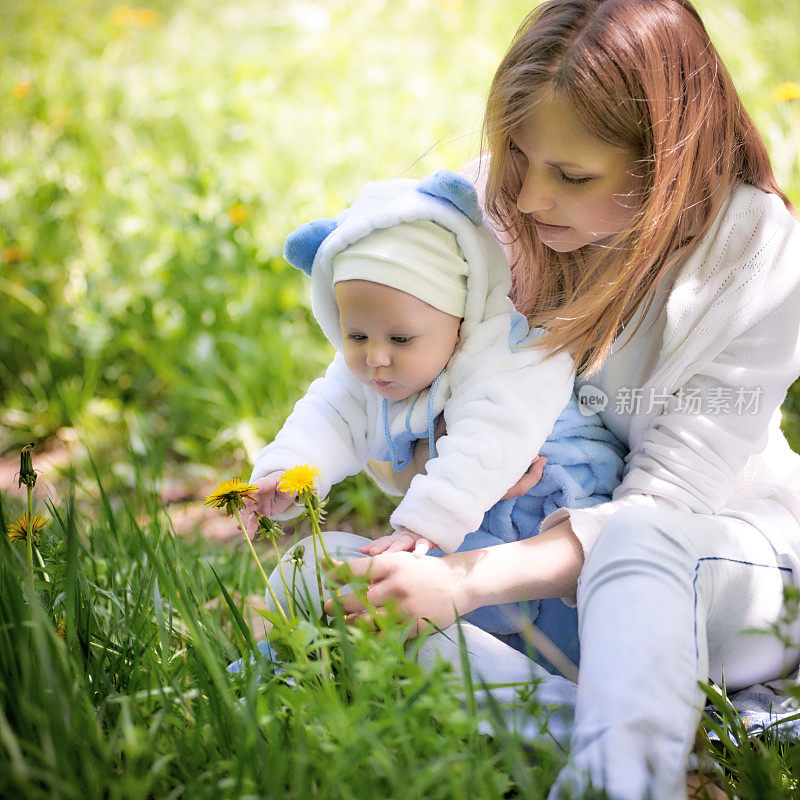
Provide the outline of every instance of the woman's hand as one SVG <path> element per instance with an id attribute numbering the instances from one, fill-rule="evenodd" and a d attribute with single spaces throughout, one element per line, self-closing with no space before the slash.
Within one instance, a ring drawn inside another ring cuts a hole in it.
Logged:
<path id="1" fill-rule="evenodd" d="M 463 614 L 471 609 L 465 569 L 445 558 L 434 558 L 407 552 L 392 552 L 373 557 L 352 559 L 345 563 L 354 577 L 368 577 L 370 583 L 366 593 L 367 605 L 355 594 L 344 595 L 340 599 L 348 621 L 356 621 L 367 616 L 370 606 L 379 612 L 388 605 L 395 605 L 403 617 L 416 623 L 409 635 L 418 635 L 431 623 L 440 628 L 446 628 L 455 621 L 456 613 Z M 341 583 L 348 583 L 351 578 L 338 576 L 330 572 L 329 577 Z M 333 600 L 327 600 L 325 608 L 328 614 L 333 615 Z"/>
<path id="2" fill-rule="evenodd" d="M 458 552 L 441 558 L 417 555 L 407 552 L 386 553 L 370 558 L 358 558 L 346 562 L 347 570 L 329 572 L 329 579 L 344 585 L 354 577 L 366 577 L 369 583 L 365 602 L 355 594 L 344 595 L 341 600 L 349 621 L 365 618 L 370 610 L 380 612 L 385 607 L 394 604 L 405 618 L 416 623 L 410 635 L 415 635 L 426 628 L 428 620 L 442 629 L 454 622 L 457 613 L 462 615 L 481 606 L 545 598 L 574 596 L 584 560 L 583 548 L 572 529 L 568 518 L 553 527 L 530 538 L 471 551 Z M 333 600 L 326 603 L 326 613 L 333 615 Z"/>

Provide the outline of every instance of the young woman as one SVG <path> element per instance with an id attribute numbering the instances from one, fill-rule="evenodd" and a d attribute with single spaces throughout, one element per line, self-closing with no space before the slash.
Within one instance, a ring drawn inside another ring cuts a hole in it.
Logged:
<path id="1" fill-rule="evenodd" d="M 474 607 L 511 600 L 562 597 L 578 601 L 581 661 L 569 762 L 552 791 L 555 798 L 593 782 L 617 800 L 684 797 L 684 771 L 703 703 L 696 681 L 723 677 L 731 689 L 773 678 L 797 666 L 798 650 L 786 651 L 773 637 L 742 632 L 771 625 L 780 617 L 784 585 L 800 585 L 800 459 L 790 451 L 779 429 L 779 409 L 788 388 L 800 373 L 800 226 L 775 181 L 763 141 L 746 112 L 694 8 L 685 0 L 552 0 L 536 8 L 520 28 L 492 83 L 484 126 L 489 153 L 477 182 L 485 184 L 485 208 L 514 265 L 514 299 L 533 325 L 549 330 L 541 345 L 551 353 L 568 351 L 575 360 L 578 387 L 600 404 L 602 420 L 630 449 L 624 479 L 610 502 L 585 510 L 560 509 L 544 521 L 538 537 L 436 560 L 399 551 L 351 561 L 353 572 L 370 574 L 369 600 L 377 607 L 394 600 L 410 619 L 429 619 L 443 628 Z M 523 656 L 488 636 L 470 639 L 470 654 L 487 680 L 503 680 Z M 353 615 L 364 611 L 357 596 L 344 602 Z M 439 633 L 427 641 L 445 651 L 447 638 Z"/>

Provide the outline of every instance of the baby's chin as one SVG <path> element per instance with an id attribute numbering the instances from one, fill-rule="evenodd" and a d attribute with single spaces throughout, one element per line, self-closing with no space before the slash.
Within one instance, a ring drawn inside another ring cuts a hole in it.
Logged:
<path id="1" fill-rule="evenodd" d="M 385 387 L 378 387 L 373 384 L 372 387 L 380 397 L 392 401 L 400 401 L 406 399 L 416 392 L 408 390 L 406 387 L 398 386 L 391 384 Z"/>
<path id="2" fill-rule="evenodd" d="M 409 389 L 409 387 L 396 381 L 392 381 L 386 382 L 384 386 L 372 380 L 361 380 L 360 382 L 377 393 L 381 397 L 390 401 L 400 401 L 405 399 L 416 393 L 419 389 Z"/>

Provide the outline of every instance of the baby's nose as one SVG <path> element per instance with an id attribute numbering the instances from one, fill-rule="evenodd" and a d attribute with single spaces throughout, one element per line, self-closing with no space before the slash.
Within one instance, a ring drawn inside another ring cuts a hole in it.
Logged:
<path id="1" fill-rule="evenodd" d="M 383 345 L 371 345 L 368 347 L 367 356 L 367 363 L 369 367 L 376 368 L 382 366 L 387 366 L 390 362 L 390 357 L 388 348 Z"/>

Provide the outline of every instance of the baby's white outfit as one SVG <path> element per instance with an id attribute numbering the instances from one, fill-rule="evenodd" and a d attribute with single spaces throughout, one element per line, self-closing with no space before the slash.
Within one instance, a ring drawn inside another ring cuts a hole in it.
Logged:
<path id="1" fill-rule="evenodd" d="M 466 303 L 459 345 L 435 384 L 404 400 L 388 403 L 372 388 L 357 381 L 348 370 L 341 352 L 337 352 L 324 377 L 313 382 L 274 440 L 258 454 L 250 480 L 306 462 L 322 469 L 317 491 L 324 497 L 334 483 L 363 469 L 369 458 L 407 463 L 418 438 L 432 437 L 435 420 L 443 412 L 448 432 L 436 442 L 436 455 L 426 466 L 427 474 L 417 475 L 389 521 L 397 528 L 402 526 L 433 541 L 443 552 L 454 552 L 468 533 L 478 529 L 485 514 L 528 469 L 572 395 L 574 380 L 573 360 L 566 354 L 551 358 L 528 346 L 542 331 L 530 332 L 525 318 L 515 311 L 509 299 L 510 273 L 504 252 L 482 217 L 473 186 L 459 176 L 444 171 L 423 182 L 400 178 L 367 184 L 354 205 L 340 216 L 317 248 L 311 270 L 313 311 L 323 331 L 338 351 L 341 347 L 338 310 L 334 293 L 332 261 L 337 254 L 373 231 L 413 220 L 430 220 L 453 232 L 469 268 Z M 454 178 L 460 194 L 451 201 Z M 292 508 L 282 518 L 298 513 Z"/>

